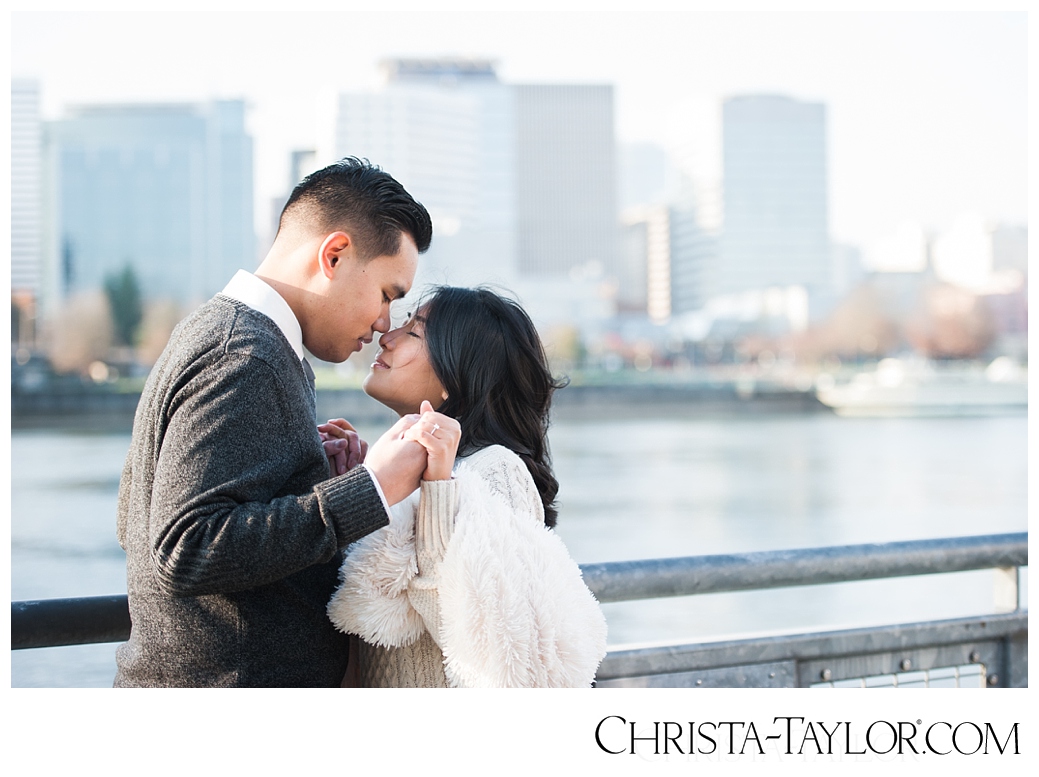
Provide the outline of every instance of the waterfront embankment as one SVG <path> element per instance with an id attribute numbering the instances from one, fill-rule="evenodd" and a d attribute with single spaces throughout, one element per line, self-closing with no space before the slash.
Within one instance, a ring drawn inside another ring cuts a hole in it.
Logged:
<path id="1" fill-rule="evenodd" d="M 802 391 L 772 384 L 729 381 L 691 384 L 671 383 L 663 384 L 571 385 L 556 393 L 553 406 L 553 418 L 586 420 L 623 415 L 636 418 L 654 418 L 674 416 L 693 418 L 732 414 L 757 414 L 829 412 L 816 398 L 813 391 Z M 12 429 L 46 428 L 97 431 L 119 431 L 131 429 L 140 394 L 134 391 L 123 392 L 88 388 L 80 390 L 12 392 Z M 356 388 L 318 389 L 317 419 L 342 417 L 364 424 L 393 423 L 393 413 Z"/>

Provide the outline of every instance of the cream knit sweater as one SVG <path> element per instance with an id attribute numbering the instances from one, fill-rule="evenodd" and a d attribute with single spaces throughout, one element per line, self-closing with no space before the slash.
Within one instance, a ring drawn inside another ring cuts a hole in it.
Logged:
<path id="1" fill-rule="evenodd" d="M 491 446 L 458 461 L 452 480 L 424 482 L 416 494 L 393 508 L 390 524 L 351 546 L 340 573 L 342 583 L 329 604 L 329 616 L 338 629 L 360 637 L 357 654 L 361 686 L 377 687 L 588 687 L 605 652 L 606 626 L 602 612 L 558 536 L 545 526 L 542 502 L 528 470 L 518 456 L 501 446 Z"/>

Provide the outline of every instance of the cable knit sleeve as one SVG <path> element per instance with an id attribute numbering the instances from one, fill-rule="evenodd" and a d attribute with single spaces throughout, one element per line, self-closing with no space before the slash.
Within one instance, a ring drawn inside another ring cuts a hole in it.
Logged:
<path id="1" fill-rule="evenodd" d="M 422 482 L 415 526 L 415 546 L 418 575 L 409 581 L 408 595 L 412 605 L 421 616 L 430 634 L 439 647 L 442 628 L 439 598 L 439 568 L 450 543 L 456 518 L 458 503 L 458 481 L 454 479 Z"/>

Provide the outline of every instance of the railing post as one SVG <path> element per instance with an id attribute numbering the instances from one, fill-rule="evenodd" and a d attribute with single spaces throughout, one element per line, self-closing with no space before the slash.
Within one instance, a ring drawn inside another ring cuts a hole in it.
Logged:
<path id="1" fill-rule="evenodd" d="M 994 570 L 994 604 L 996 612 L 1018 612 L 1021 608 L 1020 567 L 999 567 Z"/>

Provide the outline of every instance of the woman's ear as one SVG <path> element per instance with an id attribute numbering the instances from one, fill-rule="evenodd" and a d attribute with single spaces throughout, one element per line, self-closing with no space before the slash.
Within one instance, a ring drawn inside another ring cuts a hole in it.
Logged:
<path id="1" fill-rule="evenodd" d="M 447 400 L 449 395 L 448 394 L 446 390 L 442 390 L 442 400 L 446 401 Z"/>

